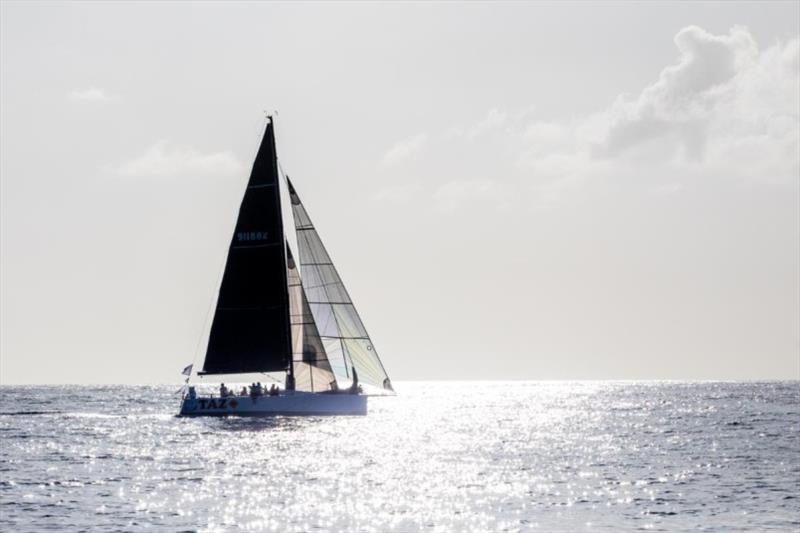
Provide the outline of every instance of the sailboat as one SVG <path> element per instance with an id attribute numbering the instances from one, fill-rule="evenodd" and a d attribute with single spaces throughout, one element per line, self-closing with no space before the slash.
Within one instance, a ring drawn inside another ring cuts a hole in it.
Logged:
<path id="1" fill-rule="evenodd" d="M 297 246 L 295 255 L 284 230 L 281 187 L 284 182 L 277 159 L 273 119 L 269 117 L 241 203 L 218 293 L 203 366 L 198 376 L 284 373 L 284 388 L 273 386 L 267 392 L 258 386 L 232 394 L 221 386 L 219 395 L 200 395 L 194 385 L 184 387 L 179 416 L 366 415 L 368 395 L 393 393 L 392 384 L 356 309 L 292 182 L 285 176 L 285 191 L 290 201 Z M 191 365 L 184 370 L 190 377 Z"/>

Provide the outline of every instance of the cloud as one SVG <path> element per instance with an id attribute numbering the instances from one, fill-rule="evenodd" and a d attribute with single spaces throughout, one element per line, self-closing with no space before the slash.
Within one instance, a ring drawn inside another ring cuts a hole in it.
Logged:
<path id="1" fill-rule="evenodd" d="M 526 145 L 518 154 L 517 165 L 532 171 L 534 178 L 557 180 L 638 173 L 646 180 L 648 176 L 669 175 L 724 178 L 772 184 L 796 182 L 800 173 L 800 69 L 798 65 L 800 42 L 797 38 L 761 50 L 747 28 L 735 26 L 725 35 L 713 35 L 695 25 L 679 30 L 674 39 L 679 55 L 676 63 L 664 68 L 657 79 L 634 96 L 621 95 L 604 110 L 568 121 L 526 123 L 521 134 Z"/>
<path id="2" fill-rule="evenodd" d="M 413 158 L 417 155 L 428 140 L 428 136 L 425 132 L 414 136 L 396 143 L 386 152 L 382 159 L 383 165 L 388 166 L 394 165 L 406 160 Z"/>
<path id="3" fill-rule="evenodd" d="M 680 142 L 688 157 L 701 158 L 705 148 L 706 128 L 727 92 L 734 91 L 742 80 L 736 76 L 744 73 L 758 61 L 758 47 L 747 29 L 739 26 L 732 28 L 728 35 L 715 36 L 696 26 L 690 26 L 679 31 L 674 40 L 681 54 L 678 63 L 662 70 L 658 80 L 643 90 L 633 101 L 621 96 L 608 112 L 611 122 L 607 135 L 600 147 L 601 153 L 614 155 L 640 143 L 659 137 L 673 136 Z"/>
<path id="4" fill-rule="evenodd" d="M 171 145 L 168 141 L 162 140 L 147 149 L 144 154 L 120 165 L 115 169 L 119 175 L 135 177 L 168 177 L 191 176 L 231 176 L 242 172 L 245 168 L 232 153 L 227 151 L 204 154 L 190 147 L 178 146 Z"/>
<path id="5" fill-rule="evenodd" d="M 76 101 L 93 102 L 108 102 L 117 98 L 107 95 L 103 90 L 93 87 L 81 90 L 77 89 L 72 91 L 69 96 L 69 98 Z"/>
<path id="6" fill-rule="evenodd" d="M 675 34 L 676 60 L 662 69 L 658 77 L 633 94 L 622 94 L 602 108 L 581 116 L 539 120 L 533 107 L 518 111 L 492 108 L 484 117 L 470 124 L 455 125 L 438 134 L 418 136 L 399 143 L 384 158 L 395 162 L 411 156 L 448 158 L 446 164 L 431 158 L 419 167 L 417 177 L 432 193 L 428 199 L 434 208 L 447 213 L 485 196 L 506 206 L 508 202 L 524 202 L 535 207 L 555 207 L 595 187 L 607 187 L 623 182 L 628 189 L 637 188 L 643 194 L 673 195 L 688 190 L 691 180 L 725 181 L 772 186 L 796 184 L 800 176 L 800 39 L 796 37 L 761 48 L 748 29 L 739 25 L 718 36 L 696 26 L 687 26 Z M 423 142 L 428 149 L 423 155 L 420 149 Z M 474 148 L 480 139 L 480 151 Z"/>

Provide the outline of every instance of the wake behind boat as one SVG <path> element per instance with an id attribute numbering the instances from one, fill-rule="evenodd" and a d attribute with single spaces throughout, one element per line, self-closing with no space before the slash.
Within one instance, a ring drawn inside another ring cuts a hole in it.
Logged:
<path id="1" fill-rule="evenodd" d="M 284 231 L 281 204 L 281 182 L 276 153 L 273 121 L 270 117 L 242 200 L 221 283 L 202 370 L 198 376 L 285 373 L 285 388 L 265 395 L 255 383 L 248 394 L 229 394 L 222 386 L 220 397 L 199 395 L 195 386 L 186 387 L 182 400 L 180 416 L 366 415 L 367 398 L 362 389 L 393 393 L 390 380 L 348 293 L 292 183 L 286 178 L 297 240 L 297 261 Z M 191 364 L 183 372 L 191 377 Z"/>

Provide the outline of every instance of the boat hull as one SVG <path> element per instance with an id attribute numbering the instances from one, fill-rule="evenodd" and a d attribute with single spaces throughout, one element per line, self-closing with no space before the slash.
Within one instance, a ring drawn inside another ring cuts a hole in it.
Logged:
<path id="1" fill-rule="evenodd" d="M 300 392 L 283 392 L 279 395 L 252 397 L 248 396 L 210 397 L 184 397 L 179 416 L 254 416 L 258 417 L 279 416 L 324 416 L 347 415 L 363 416 L 367 414 L 367 396 L 356 394 L 335 394 Z"/>

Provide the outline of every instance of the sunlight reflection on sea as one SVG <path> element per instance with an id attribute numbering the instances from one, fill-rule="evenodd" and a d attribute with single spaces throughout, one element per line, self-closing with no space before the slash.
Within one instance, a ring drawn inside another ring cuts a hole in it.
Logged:
<path id="1" fill-rule="evenodd" d="M 398 397 L 371 398 L 367 417 L 243 419 L 174 418 L 179 403 L 172 387 L 1 387 L 0 421 L 2 480 L 0 484 L 0 529 L 21 531 L 55 529 L 254 531 L 474 531 L 667 529 L 672 530 L 795 530 L 800 523 L 798 481 L 800 474 L 800 383 L 539 382 L 429 382 L 397 384 Z"/>

